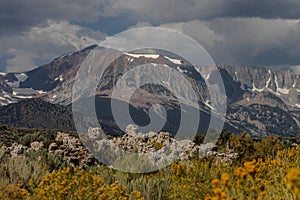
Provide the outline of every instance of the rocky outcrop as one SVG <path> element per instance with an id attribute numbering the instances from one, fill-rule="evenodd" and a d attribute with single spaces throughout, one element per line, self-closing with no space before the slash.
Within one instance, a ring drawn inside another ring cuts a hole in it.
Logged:
<path id="1" fill-rule="evenodd" d="M 12 158 L 24 156 L 24 154 L 31 151 L 32 150 L 36 151 L 42 149 L 44 145 L 43 142 L 39 141 L 35 141 L 30 143 L 30 146 L 25 146 L 21 144 L 15 143 L 14 143 L 9 147 L 3 146 L 1 147 L 5 148 L 5 152 L 9 154 Z"/>
<path id="2" fill-rule="evenodd" d="M 58 155 L 66 162 L 73 167 L 77 166 L 81 167 L 96 166 L 102 164 L 111 166 L 125 154 L 120 154 L 120 152 L 126 152 L 130 154 L 135 154 L 139 156 L 150 160 L 161 166 L 165 166 L 176 161 L 188 162 L 193 159 L 195 159 L 213 156 L 217 163 L 230 164 L 238 155 L 229 150 L 225 153 L 219 153 L 216 144 L 209 143 L 198 145 L 189 140 L 175 140 L 170 133 L 166 132 L 155 133 L 157 132 L 142 133 L 139 131 L 137 126 L 129 125 L 126 129 L 126 134 L 121 137 L 108 137 L 102 132 L 100 128 L 89 128 L 87 135 L 88 138 L 81 137 L 81 138 L 62 132 L 57 132 L 54 141 L 48 145 L 46 145 L 40 141 L 33 141 L 27 146 L 18 143 L 14 143 L 9 147 L 5 147 L 4 151 L 12 157 L 18 157 L 23 156 L 28 152 L 42 151 L 47 150 L 48 153 Z M 107 153 L 114 154 L 115 156 L 113 162 L 107 162 Z M 99 157 L 99 152 L 102 153 Z M 112 151 L 106 151 L 110 149 Z M 124 159 L 127 159 L 125 155 Z"/>
<path id="3" fill-rule="evenodd" d="M 231 163 L 233 159 L 237 158 L 237 154 L 230 152 L 221 154 L 217 152 L 217 147 L 214 143 L 209 143 L 198 145 L 193 142 L 189 140 L 177 140 L 172 137 L 170 133 L 164 132 L 157 133 L 151 132 L 144 134 L 140 132 L 137 127 L 138 126 L 130 125 L 126 128 L 126 134 L 121 137 L 115 137 L 112 139 L 105 139 L 104 134 L 100 132 L 98 132 L 98 135 L 102 135 L 100 140 L 95 140 L 93 148 L 96 149 L 96 152 L 107 152 L 108 147 L 111 149 L 110 154 L 114 154 L 112 158 L 125 155 L 119 152 L 128 152 L 135 153 L 140 156 L 146 156 L 149 160 L 154 161 L 156 165 L 162 165 L 165 163 L 171 163 L 179 160 L 185 162 L 189 161 L 196 158 L 201 158 L 209 156 L 215 156 L 218 163 L 226 164 L 227 163 Z M 115 161 L 111 160 L 108 162 L 112 163 Z M 100 131 L 98 128 L 97 131 Z"/>
<path id="4" fill-rule="evenodd" d="M 40 141 L 35 141 L 31 143 L 30 146 L 31 149 L 37 150 L 41 149 L 44 145 L 42 141 L 38 142 Z"/>
<path id="5" fill-rule="evenodd" d="M 237 159 L 238 157 L 238 153 L 231 152 L 221 153 L 217 153 L 215 154 L 212 152 L 211 156 L 215 157 L 216 163 L 216 164 L 229 165 L 233 163 L 233 161 Z"/>
<path id="6" fill-rule="evenodd" d="M 100 139 L 101 137 L 101 129 L 99 128 L 91 128 L 91 126 L 88 130 L 88 134 L 87 132 L 88 136 L 88 138 L 93 139 Z"/>
<path id="7" fill-rule="evenodd" d="M 18 157 L 23 155 L 28 149 L 28 147 L 22 145 L 17 143 L 13 143 L 12 146 L 7 148 L 8 152 L 10 153 L 11 157 Z"/>
<path id="8" fill-rule="evenodd" d="M 88 151 L 83 145 L 80 139 L 69 135 L 69 134 L 58 132 L 57 136 L 56 137 L 56 142 L 50 144 L 48 149 L 49 153 L 53 153 L 62 156 L 63 160 L 70 164 L 72 166 L 86 167 L 89 166 L 98 164 L 98 163 L 95 159 Z"/>

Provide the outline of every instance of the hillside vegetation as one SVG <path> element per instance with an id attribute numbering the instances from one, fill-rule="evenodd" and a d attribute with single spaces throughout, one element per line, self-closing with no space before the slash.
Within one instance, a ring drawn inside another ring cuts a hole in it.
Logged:
<path id="1" fill-rule="evenodd" d="M 208 157 L 193 160 L 184 163 L 180 162 L 175 163 L 159 171 L 145 174 L 133 174 L 117 171 L 101 165 L 93 165 L 85 167 L 72 166 L 59 155 L 49 153 L 47 149 L 54 140 L 57 130 L 17 129 L 6 126 L 0 126 L 0 199 L 7 199 L 137 199 L 204 199 L 208 200 L 227 199 L 300 199 L 300 155 L 299 136 L 281 138 L 274 136 L 261 139 L 250 138 L 247 134 L 235 135 L 224 131 L 217 144 L 220 152 L 225 151 L 228 144 L 240 155 L 234 162 L 225 164 L 216 163 L 214 157 Z M 44 146 L 38 150 L 30 149 L 21 156 L 13 157 L 8 153 L 7 148 L 16 143 L 28 146 L 34 141 L 42 141 Z M 200 135 L 194 142 L 202 142 Z M 69 134 L 75 135 L 77 134 L 69 132 Z"/>

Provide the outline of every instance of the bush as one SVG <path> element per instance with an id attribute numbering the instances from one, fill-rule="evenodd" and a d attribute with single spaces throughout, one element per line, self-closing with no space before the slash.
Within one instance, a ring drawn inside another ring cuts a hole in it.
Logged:
<path id="1" fill-rule="evenodd" d="M 33 161 L 39 161 L 40 165 L 44 165 L 50 172 L 54 170 L 58 170 L 64 168 L 68 166 L 67 162 L 63 161 L 63 159 L 61 155 L 54 154 L 50 153 L 48 153 L 47 149 L 32 150 L 32 148 L 30 151 L 26 152 L 25 156 L 29 159 Z"/>
<path id="2" fill-rule="evenodd" d="M 5 145 L 0 148 L 0 199 L 144 199 L 148 200 L 157 199 L 274 199 L 288 199 L 295 200 L 300 199 L 300 147 L 293 144 L 296 137 L 291 140 L 274 136 L 261 139 L 254 139 L 246 134 L 234 135 L 223 131 L 217 143 L 220 151 L 226 150 L 226 144 L 240 154 L 239 160 L 229 165 L 218 165 L 211 159 L 193 160 L 184 164 L 179 162 L 158 171 L 144 174 L 125 173 L 103 166 L 92 166 L 84 169 L 68 168 L 60 156 L 51 154 L 45 149 L 27 151 L 25 155 L 17 158 L 11 158 L 6 152 Z M 23 142 L 28 145 L 32 140 L 51 141 L 55 135 L 52 131 L 43 140 L 40 135 L 47 132 L 32 130 L 15 130 L 16 135 L 9 135 L 9 127 L 0 127 L 0 131 L 8 131 L 0 135 L 0 140 L 6 145 L 15 142 Z M 149 160 L 138 157 L 135 153 L 123 158 L 113 157 L 116 165 L 131 171 L 131 162 L 139 160 L 135 167 L 141 167 L 145 169 L 151 168 Z M 194 140 L 202 143 L 203 137 L 198 136 Z"/>
<path id="3" fill-rule="evenodd" d="M 230 141 L 230 149 L 231 147 L 234 151 L 235 152 L 239 153 L 239 158 L 238 158 L 240 162 L 241 163 L 245 161 L 250 161 L 254 159 L 255 159 L 255 151 L 254 142 L 250 136 L 245 133 L 241 134 L 243 135 L 231 135 L 230 138 L 229 143 Z"/>
<path id="4" fill-rule="evenodd" d="M 88 171 L 81 170 L 77 168 L 73 171 L 69 168 L 64 169 L 59 171 L 54 171 L 48 175 L 44 177 L 38 186 L 34 191 L 34 198 L 39 199 L 90 199 L 105 199 L 109 200 L 120 199 L 137 199 L 135 200 L 143 199 L 140 192 L 136 191 L 129 193 L 126 192 L 126 188 L 118 182 L 111 184 L 105 184 L 103 178 L 99 176 Z"/>
<path id="5" fill-rule="evenodd" d="M 270 136 L 266 138 L 263 138 L 261 141 L 257 142 L 254 143 L 254 147 L 256 151 L 255 157 L 258 158 L 268 159 L 266 158 L 274 159 L 278 151 L 282 149 L 282 145 L 278 136 Z"/>
<path id="6" fill-rule="evenodd" d="M 18 184 L 16 183 L 21 182 L 23 183 L 25 187 L 29 187 L 29 182 L 31 179 L 39 182 L 42 178 L 44 175 L 48 173 L 48 170 L 46 166 L 41 163 L 37 161 L 33 161 L 28 158 L 24 156 L 20 157 L 12 158 L 6 158 L 1 162 L 0 169 L 0 182 L 6 182 L 12 184 Z"/>
<path id="7" fill-rule="evenodd" d="M 211 180 L 218 176 L 221 168 L 224 167 L 224 171 L 226 168 L 226 166 L 214 166 L 213 168 L 209 162 L 194 161 L 190 166 L 179 163 L 171 165 L 172 183 L 168 197 L 168 199 L 187 199 L 185 200 L 194 199 L 204 199 L 206 195 L 211 189 L 210 180 Z"/>
<path id="8" fill-rule="evenodd" d="M 0 182 L 0 196 L 2 200 L 20 200 L 29 198 L 29 193 L 26 189 L 22 188 L 22 184 L 21 183 L 17 184 L 9 184 L 2 182 Z"/>
<path id="9" fill-rule="evenodd" d="M 169 168 L 162 169 L 158 172 L 154 172 L 145 174 L 140 174 L 128 173 L 110 169 L 104 166 L 99 167 L 90 169 L 100 176 L 104 178 L 106 184 L 111 184 L 115 182 L 119 182 L 126 187 L 128 193 L 136 190 L 141 192 L 143 196 L 146 200 L 159 199 L 167 199 L 168 194 L 170 186 L 172 182 L 171 177 L 169 172 Z"/>

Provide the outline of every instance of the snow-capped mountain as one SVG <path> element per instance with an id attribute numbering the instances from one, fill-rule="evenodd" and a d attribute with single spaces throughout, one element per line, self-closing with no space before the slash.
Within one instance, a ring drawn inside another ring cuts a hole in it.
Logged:
<path id="1" fill-rule="evenodd" d="M 264 136 L 270 134 L 275 134 L 286 135 L 300 133 L 300 76 L 294 75 L 289 71 L 277 71 L 260 67 L 218 65 L 217 67 L 222 77 L 225 86 L 227 98 L 227 110 L 225 127 L 234 131 L 245 131 L 253 135 L 260 136 Z M 86 57 L 95 46 L 91 46 L 78 52 L 70 53 L 57 58 L 48 64 L 27 72 L 21 73 L 0 73 L 0 112 L 7 114 L 6 107 L 14 103 L 21 104 L 26 101 L 37 98 L 41 100 L 55 105 L 64 106 L 70 113 L 70 106 L 72 103 L 72 90 L 76 77 L 80 65 Z M 136 66 L 144 64 L 154 65 L 161 64 L 169 67 L 184 75 L 191 84 L 195 90 L 199 99 L 199 105 L 204 122 L 199 122 L 204 126 L 198 131 L 205 131 L 205 125 L 209 120 L 209 116 L 215 108 L 211 103 L 209 93 L 204 81 L 211 81 L 216 71 L 210 66 L 200 68 L 192 66 L 190 63 L 181 58 L 167 54 L 163 52 L 158 52 L 150 54 L 134 53 L 133 52 L 124 54 L 110 65 L 110 66 L 105 72 L 97 88 L 97 97 L 101 103 L 101 108 L 110 112 L 108 108 L 111 105 L 104 100 L 110 98 L 114 86 L 119 78 L 125 73 Z M 162 103 L 167 108 L 168 114 L 176 115 L 176 110 L 180 109 L 175 96 L 168 92 L 166 88 L 151 85 L 147 85 L 137 92 L 137 98 L 133 98 L 131 105 L 135 110 L 136 115 L 141 116 L 147 114 L 149 107 L 149 99 L 156 102 L 150 103 Z M 110 114 L 99 116 L 99 121 L 101 121 L 113 130 L 115 125 Z M 176 129 L 176 122 L 169 119 L 167 129 L 171 131 Z M 86 69 L 91 81 L 96 80 L 97 74 L 89 69 Z M 165 78 L 165 84 L 179 84 L 167 75 Z M 158 67 L 154 73 L 161 75 L 161 71 Z M 10 123 L 8 122 L 0 119 L 0 123 Z M 200 71 L 205 74 L 202 78 Z M 150 98 L 154 94 L 155 100 Z"/>

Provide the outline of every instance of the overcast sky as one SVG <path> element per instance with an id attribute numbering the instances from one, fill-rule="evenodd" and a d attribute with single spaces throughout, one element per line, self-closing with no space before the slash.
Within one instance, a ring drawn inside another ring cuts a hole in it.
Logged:
<path id="1" fill-rule="evenodd" d="M 244 64 L 248 65 L 269 66 L 274 68 L 291 67 L 300 73 L 300 0 L 294 0 L 169 0 L 28 0 L 24 1 L 8 0 L 1 0 L 0 13 L 0 71 L 25 71 L 50 61 L 54 58 L 68 52 L 78 50 L 101 41 L 108 35 L 112 35 L 134 27 L 155 26 L 173 29 L 185 33 L 200 43 L 208 52 L 216 63 L 220 63 L 237 65 Z"/>

